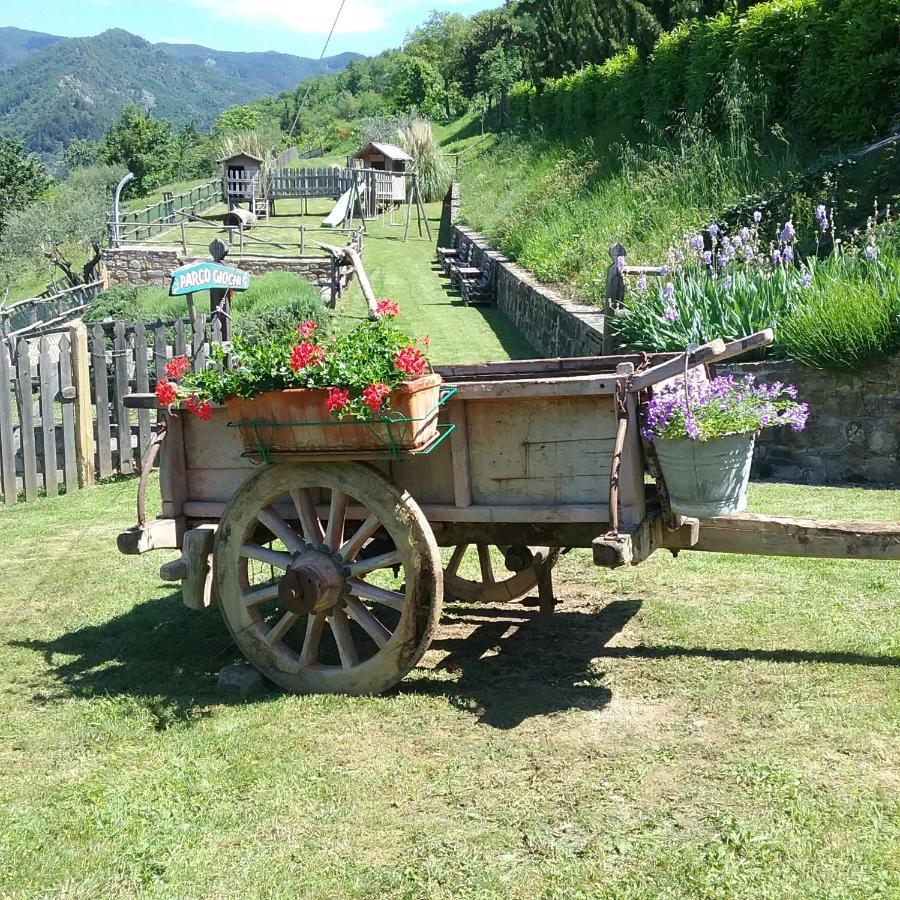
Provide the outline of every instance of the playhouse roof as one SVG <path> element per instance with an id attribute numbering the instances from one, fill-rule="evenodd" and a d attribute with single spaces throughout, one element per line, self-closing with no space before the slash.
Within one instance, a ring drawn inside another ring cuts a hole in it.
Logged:
<path id="1" fill-rule="evenodd" d="M 252 154 L 244 152 L 240 152 L 216 160 L 220 164 L 233 160 L 241 158 L 247 159 L 261 164 L 264 160 Z"/>
<path id="2" fill-rule="evenodd" d="M 413 161 L 413 158 L 401 148 L 392 144 L 376 142 L 372 142 L 355 153 L 354 158 L 363 158 L 371 154 L 373 151 L 395 161 Z"/>

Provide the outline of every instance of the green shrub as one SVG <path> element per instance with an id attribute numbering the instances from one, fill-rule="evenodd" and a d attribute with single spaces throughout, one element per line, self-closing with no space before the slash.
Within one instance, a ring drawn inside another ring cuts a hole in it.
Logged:
<path id="1" fill-rule="evenodd" d="M 235 331 L 239 331 L 249 343 L 262 342 L 294 332 L 301 321 L 314 320 L 324 332 L 330 329 L 330 318 L 318 288 L 305 280 L 291 273 L 272 273 L 252 280 L 250 289 L 245 293 L 235 295 L 232 304 Z"/>
<path id="2" fill-rule="evenodd" d="M 131 322 L 150 322 L 186 316 L 188 311 L 184 297 L 170 297 L 167 290 L 162 287 L 124 284 L 111 287 L 99 295 L 84 312 L 83 318 L 86 323 L 90 324 L 109 319 Z"/>
<path id="3" fill-rule="evenodd" d="M 835 371 L 853 372 L 900 352 L 900 257 L 889 257 L 886 262 L 870 262 L 861 258 L 853 259 L 841 257 L 812 267 L 816 276 L 810 289 L 802 293 L 781 317 L 778 326 L 787 354 L 813 367 Z"/>

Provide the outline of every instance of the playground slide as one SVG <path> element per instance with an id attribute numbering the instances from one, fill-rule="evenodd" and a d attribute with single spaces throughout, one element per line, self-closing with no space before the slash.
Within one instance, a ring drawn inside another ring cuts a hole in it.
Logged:
<path id="1" fill-rule="evenodd" d="M 353 189 L 351 188 L 341 195 L 332 211 L 322 222 L 322 227 L 329 228 L 339 227 L 348 216 L 348 207 Z"/>

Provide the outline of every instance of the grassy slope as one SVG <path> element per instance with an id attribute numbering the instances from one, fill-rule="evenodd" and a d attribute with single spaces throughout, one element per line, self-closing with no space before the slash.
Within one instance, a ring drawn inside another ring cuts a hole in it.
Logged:
<path id="1" fill-rule="evenodd" d="M 639 568 L 614 574 L 595 570 L 584 551 L 564 556 L 557 582 L 566 603 L 546 626 L 516 605 L 496 612 L 449 607 L 441 642 L 396 693 L 376 698 L 258 696 L 240 703 L 216 693 L 216 671 L 235 657 L 219 615 L 189 613 L 156 570 L 169 554 L 124 559 L 115 552 L 115 533 L 133 520 L 134 482 L 109 483 L 76 496 L 0 509 L 0 630 L 0 795 L 4 825 L 0 839 L 0 895 L 14 897 L 568 897 L 890 897 L 900 892 L 896 846 L 900 836 L 900 654 L 896 565 L 660 554 Z M 754 509 L 892 519 L 899 514 L 896 492 L 757 486 L 751 492 Z"/>

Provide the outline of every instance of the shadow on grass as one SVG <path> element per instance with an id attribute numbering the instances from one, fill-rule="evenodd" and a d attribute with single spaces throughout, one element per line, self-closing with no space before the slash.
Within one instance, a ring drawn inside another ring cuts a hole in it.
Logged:
<path id="1" fill-rule="evenodd" d="M 548 618 L 542 618 L 536 610 L 476 607 L 450 607 L 442 619 L 444 633 L 475 628 L 463 639 L 451 637 L 434 641 L 432 648 L 448 652 L 437 668 L 462 673 L 458 681 L 445 682 L 410 676 L 396 689 L 402 693 L 439 695 L 465 710 L 477 710 L 479 722 L 500 729 L 514 728 L 527 719 L 570 709 L 598 710 L 610 703 L 611 691 L 597 682 L 604 676 L 590 661 L 602 654 L 603 647 L 623 629 L 640 608 L 641 601 L 613 601 L 597 612 L 559 610 Z"/>
<path id="2" fill-rule="evenodd" d="M 241 657 L 216 609 L 200 614 L 182 606 L 180 591 L 138 604 L 127 612 L 96 625 L 90 625 L 49 640 L 13 641 L 10 645 L 26 648 L 42 654 L 58 687 L 57 692 L 49 691 L 43 677 L 34 698 L 38 702 L 54 701 L 72 695 L 84 698 L 129 696 L 155 715 L 158 730 L 195 720 L 206 705 L 248 701 L 217 691 L 218 670 Z M 265 699 L 265 693 L 249 699 Z"/>
<path id="3" fill-rule="evenodd" d="M 850 652 L 779 649 L 770 650 L 743 648 L 695 648 L 676 646 L 638 646 L 607 648 L 598 653 L 599 658 L 620 659 L 626 658 L 661 659 L 674 657 L 705 658 L 729 662 L 750 660 L 762 662 L 831 664 L 882 667 L 900 667 L 900 657 L 885 655 L 870 655 Z"/>

